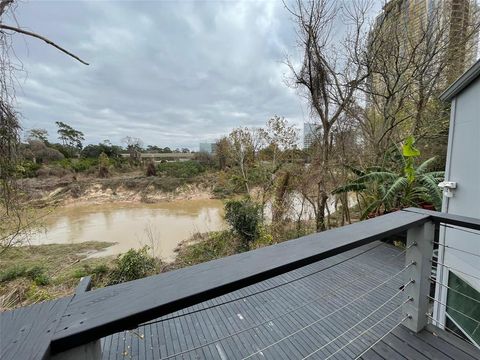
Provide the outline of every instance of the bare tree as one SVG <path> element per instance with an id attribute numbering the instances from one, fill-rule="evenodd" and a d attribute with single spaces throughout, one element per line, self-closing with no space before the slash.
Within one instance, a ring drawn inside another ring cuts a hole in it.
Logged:
<path id="1" fill-rule="evenodd" d="M 435 2 L 430 9 L 408 15 L 401 2 L 389 2 L 379 16 L 379 23 L 371 30 L 364 65 L 369 76 L 368 81 L 361 83 L 359 88 L 367 95 L 367 105 L 363 112 L 356 107 L 351 116 L 357 116 L 366 141 L 375 156 L 373 161 L 379 161 L 387 149 L 412 134 L 419 140 L 425 137 L 430 139 L 445 136 L 448 132 L 448 119 L 444 108 L 438 99 L 439 95 L 452 80 L 462 73 L 468 61 L 475 58 L 477 37 L 480 24 L 478 20 L 478 7 L 467 8 L 463 9 L 466 25 L 462 25 L 461 31 L 455 29 L 459 22 L 452 9 L 453 2 Z M 469 0 L 461 3 L 469 5 Z"/>
<path id="2" fill-rule="evenodd" d="M 135 162 L 139 162 L 140 160 L 141 149 L 143 145 L 143 141 L 139 138 L 135 137 L 127 136 L 120 141 L 124 143 L 130 156 L 130 160 Z"/>
<path id="3" fill-rule="evenodd" d="M 332 149 L 333 141 L 332 132 L 342 118 L 343 114 L 354 104 L 359 84 L 368 77 L 364 64 L 364 60 L 368 35 L 367 11 L 370 7 L 370 1 L 349 1 L 337 2 L 326 0 L 296 0 L 292 7 L 285 5 L 292 16 L 297 25 L 298 45 L 304 54 L 302 63 L 299 68 L 292 60 L 286 60 L 293 76 L 293 84 L 308 101 L 311 108 L 312 116 L 319 121 L 320 125 L 313 164 L 319 170 L 311 180 L 315 182 L 315 190 L 308 192 L 316 195 L 308 197 L 316 212 L 317 231 L 323 230 L 328 226 L 325 220 L 327 209 L 327 203 L 335 178 L 333 169 Z M 346 35 L 342 39 L 338 39 L 338 35 L 334 35 L 332 30 L 335 24 L 343 23 L 347 29 Z"/>
<path id="4" fill-rule="evenodd" d="M 230 150 L 230 155 L 240 169 L 240 172 L 247 194 L 250 194 L 250 190 L 248 174 L 249 170 L 249 165 L 253 160 L 255 156 L 255 153 L 258 142 L 255 138 L 256 133 L 247 128 L 236 128 L 229 134 Z"/>

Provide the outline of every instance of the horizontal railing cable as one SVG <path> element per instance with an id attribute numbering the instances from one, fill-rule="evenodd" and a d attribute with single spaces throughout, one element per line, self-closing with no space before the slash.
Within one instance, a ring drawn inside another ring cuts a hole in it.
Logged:
<path id="1" fill-rule="evenodd" d="M 353 303 L 366 296 L 392 280 L 396 277 L 401 274 L 407 269 L 415 263 L 413 262 L 406 266 L 401 270 L 395 274 L 373 288 L 362 294 L 356 297 L 342 306 L 338 308 L 332 312 L 295 331 L 289 334 L 261 349 L 241 359 L 245 360 L 250 358 L 257 354 L 261 353 L 269 348 L 278 344 L 295 335 L 328 318 L 349 306 Z"/>
<path id="2" fill-rule="evenodd" d="M 256 328 L 264 325 L 276 320 L 283 318 L 287 315 L 322 299 L 324 299 L 334 294 L 343 289 L 344 288 L 336 288 L 328 293 L 311 300 L 274 317 L 254 325 L 216 339 L 212 340 L 208 342 L 185 350 L 162 358 L 159 360 L 165 360 L 191 352 L 227 339 L 241 334 L 247 331 L 252 330 Z M 390 280 L 394 278 L 405 271 L 411 264 L 402 269 L 399 273 L 392 276 Z M 359 277 L 355 279 L 348 282 L 343 285 L 348 285 L 357 281 L 362 277 Z M 402 292 L 405 287 L 412 283 L 412 280 L 405 284 L 399 292 Z M 369 290 L 371 292 L 376 288 Z M 379 284 L 384 286 L 385 283 Z"/>
<path id="3" fill-rule="evenodd" d="M 450 287 L 450 286 L 443 284 L 436 280 L 432 278 L 430 278 L 430 281 L 435 283 L 450 290 L 459 294 L 475 302 L 480 304 L 480 300 L 474 298 L 453 288 Z"/>
<path id="4" fill-rule="evenodd" d="M 447 248 L 464 253 L 468 254 L 473 256 L 480 257 L 480 254 L 475 253 L 465 250 L 450 246 L 450 245 L 443 244 L 438 242 L 434 242 L 432 243 L 446 248 Z"/>
<path id="5" fill-rule="evenodd" d="M 308 356 L 303 358 L 302 360 L 314 355 L 315 354 L 342 337 L 347 334 L 365 321 L 380 310 L 397 296 L 402 293 L 405 289 L 407 287 L 415 281 L 411 280 L 405 284 L 402 288 L 402 289 L 397 292 L 373 311 L 366 316 L 360 321 L 350 327 L 345 331 L 328 342 L 313 352 L 308 355 Z"/>
<path id="6" fill-rule="evenodd" d="M 442 302 L 430 296 L 428 296 L 428 298 L 437 303 L 445 307 L 449 310 L 452 310 L 457 313 L 473 321 L 479 325 L 480 325 L 480 321 L 462 312 L 457 309 L 453 308 L 453 307 Z"/>
<path id="7" fill-rule="evenodd" d="M 279 319 L 291 313 L 299 310 L 309 305 L 322 299 L 327 298 L 332 295 L 343 289 L 337 288 L 329 292 L 313 299 L 299 306 L 295 307 L 272 318 L 270 318 L 252 326 L 245 328 L 235 332 L 216 339 L 210 341 L 206 343 L 190 348 L 178 353 L 176 353 L 160 359 L 160 360 L 164 360 L 188 353 L 213 344 L 241 334 L 247 331 L 252 330 L 258 327 L 262 326 L 271 322 Z M 349 285 L 358 281 L 362 277 L 359 277 L 347 282 L 342 285 Z"/>
<path id="8" fill-rule="evenodd" d="M 460 227 L 453 226 L 446 224 L 441 223 L 440 226 L 461 231 L 472 234 L 476 235 L 480 235 L 480 233 L 478 232 Z"/>
<path id="9" fill-rule="evenodd" d="M 198 309 L 183 313 L 168 317 L 155 320 L 140 324 L 139 326 L 149 325 L 171 320 L 204 311 L 221 306 L 235 302 L 254 296 L 288 285 L 301 280 L 322 272 L 340 264 L 346 262 L 373 250 L 383 245 L 382 243 L 371 248 L 353 256 L 336 263 L 310 273 L 268 288 L 264 289 L 244 295 L 240 297 L 231 299 L 217 304 L 213 304 L 207 307 Z"/>
<path id="10" fill-rule="evenodd" d="M 408 315 L 407 315 L 399 322 L 384 334 L 373 343 L 366 349 L 354 359 L 357 360 L 359 359 L 375 346 L 387 336 L 391 333 L 397 328 L 405 321 L 411 317 Z"/>
<path id="11" fill-rule="evenodd" d="M 432 260 L 430 261 L 438 266 L 442 266 L 446 268 L 455 272 L 457 272 L 466 276 L 468 276 L 475 279 L 480 280 L 480 277 L 467 273 L 456 268 L 454 268 L 439 262 L 435 260 L 431 259 Z"/>
<path id="12" fill-rule="evenodd" d="M 405 304 L 408 302 L 413 300 L 413 298 L 409 298 L 400 304 L 394 309 L 384 316 L 379 320 L 368 328 L 352 339 L 346 344 L 341 347 L 324 359 L 327 360 L 334 356 L 334 355 L 338 353 L 358 339 L 367 333 L 379 324 L 385 320 L 394 313 Z M 402 323 L 410 317 L 410 315 L 406 315 L 399 323 Z M 307 355 L 309 356 L 303 358 L 302 360 L 306 359 L 311 355 Z"/>

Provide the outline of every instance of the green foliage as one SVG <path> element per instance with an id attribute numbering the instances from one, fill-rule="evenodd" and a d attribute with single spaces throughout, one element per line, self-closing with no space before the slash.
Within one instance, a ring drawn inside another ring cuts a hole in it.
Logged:
<path id="1" fill-rule="evenodd" d="M 105 264 L 99 264 L 92 268 L 91 273 L 98 276 L 107 274 L 109 270 L 108 266 Z"/>
<path id="2" fill-rule="evenodd" d="M 77 151 L 82 149 L 82 143 L 85 139 L 83 133 L 73 128 L 69 125 L 65 123 L 56 121 L 55 123 L 58 127 L 57 132 L 60 140 L 72 150 L 72 154 Z"/>
<path id="3" fill-rule="evenodd" d="M 26 293 L 26 298 L 34 303 L 53 299 L 53 297 L 47 290 L 40 288 L 36 284 L 32 284 Z"/>
<path id="4" fill-rule="evenodd" d="M 23 177 L 29 178 L 36 177 L 37 175 L 37 171 L 41 168 L 41 164 L 35 163 L 31 161 L 23 161 L 18 167 L 18 171 L 21 175 Z"/>
<path id="5" fill-rule="evenodd" d="M 430 158 L 415 168 L 414 160 L 420 152 L 413 147 L 413 139 L 408 139 L 399 156 L 392 156 L 393 162 L 390 167 L 374 167 L 355 172 L 357 178 L 347 184 L 336 189 L 333 193 L 337 194 L 354 191 L 362 194 L 365 208 L 363 208 L 362 219 L 373 213 L 377 214 L 411 206 L 419 207 L 425 204 L 432 204 L 438 211 L 441 207 L 442 195 L 438 185 L 443 179 L 444 175 L 442 171 L 427 172 L 435 162 L 435 158 Z"/>
<path id="6" fill-rule="evenodd" d="M 259 237 L 261 221 L 261 207 L 253 202 L 249 199 L 243 200 L 230 200 L 225 203 L 225 218 L 227 222 L 232 228 L 234 232 L 242 239 L 242 244 L 245 249 L 247 249 L 251 243 Z"/>
<path id="7" fill-rule="evenodd" d="M 250 248 L 253 249 L 268 246 L 275 244 L 275 242 L 274 238 L 267 228 L 263 226 L 259 226 L 258 233 L 258 235 L 254 242 L 253 241 L 251 245 L 250 243 Z"/>
<path id="8" fill-rule="evenodd" d="M 97 145 L 91 144 L 82 149 L 81 156 L 85 158 L 98 158 L 104 152 L 108 157 L 112 158 L 119 157 L 122 151 L 121 147 L 107 143 L 100 143 Z"/>
<path id="9" fill-rule="evenodd" d="M 42 266 L 35 265 L 29 268 L 24 265 L 16 265 L 9 268 L 0 274 L 0 282 L 5 282 L 14 280 L 18 278 L 23 277 L 31 279 L 36 285 L 41 286 L 50 284 L 50 278 L 45 274 L 45 270 Z"/>
<path id="10" fill-rule="evenodd" d="M 203 165 L 195 161 L 182 161 L 184 162 L 178 161 L 180 162 L 170 162 L 160 163 L 157 168 L 159 175 L 162 175 L 179 178 L 191 178 L 196 176 L 200 174 L 206 170 Z"/>
<path id="11" fill-rule="evenodd" d="M 409 136 L 402 147 L 402 154 L 406 159 L 405 163 L 404 172 L 406 176 L 409 183 L 412 184 L 415 178 L 414 158 L 420 156 L 420 151 L 414 147 L 414 136 Z"/>
<path id="12" fill-rule="evenodd" d="M 131 249 L 122 255 L 118 256 L 114 263 L 114 267 L 109 277 L 109 283 L 110 285 L 142 278 L 154 274 L 156 271 L 156 260 L 148 254 L 148 245 L 138 250 Z"/>
<path id="13" fill-rule="evenodd" d="M 175 267 L 183 267 L 197 264 L 235 254 L 238 249 L 238 240 L 231 231 L 226 230 L 224 231 L 212 232 L 204 234 L 195 234 L 192 240 L 193 243 L 180 248 L 175 261 Z"/>
<path id="14" fill-rule="evenodd" d="M 0 282 L 5 282 L 14 280 L 25 275 L 27 271 L 27 267 L 23 265 L 15 265 L 5 270 L 0 273 Z"/>
<path id="15" fill-rule="evenodd" d="M 91 169 L 96 167 L 98 164 L 98 159 L 88 158 L 82 158 L 80 159 L 65 159 L 58 162 L 58 163 L 62 168 L 74 171 L 75 172 L 85 172 Z"/>
<path id="16" fill-rule="evenodd" d="M 82 268 L 78 268 L 74 269 L 72 273 L 72 277 L 76 279 L 80 279 L 81 278 L 89 275 L 88 268 L 86 267 L 80 267 Z"/>

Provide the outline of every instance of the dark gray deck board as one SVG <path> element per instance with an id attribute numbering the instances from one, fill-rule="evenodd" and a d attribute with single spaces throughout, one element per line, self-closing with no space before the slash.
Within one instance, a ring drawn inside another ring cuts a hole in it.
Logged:
<path id="1" fill-rule="evenodd" d="M 453 359 L 458 360 L 476 360 L 472 355 L 466 353 L 454 346 L 452 346 L 441 338 L 438 337 L 427 331 L 424 331 L 417 335 L 421 339 L 426 343 L 430 344 L 431 346 L 435 347 L 442 352 Z"/>
<path id="2" fill-rule="evenodd" d="M 143 345 L 154 348 L 139 351 L 139 359 L 158 359 L 167 356 L 164 349 L 168 348 L 169 355 L 200 346 L 224 336 L 261 323 L 308 302 L 307 306 L 272 322 L 244 332 L 238 335 L 178 356 L 174 359 L 221 359 L 224 355 L 228 359 L 240 359 L 261 349 L 331 313 L 360 295 L 372 289 L 403 268 L 404 258 L 399 250 L 384 244 L 375 243 L 367 246 L 367 253 L 360 248 L 309 265 L 299 269 L 221 296 L 162 318 L 164 322 L 149 325 L 151 334 L 157 334 L 157 338 Z M 360 324 L 359 322 L 396 293 L 405 280 L 400 276 L 387 285 L 380 287 L 364 298 L 308 328 L 257 355 L 252 359 L 269 359 L 280 360 L 301 359 L 324 345 L 347 330 L 346 335 L 314 354 L 310 359 L 324 359 L 374 324 L 403 301 L 402 295 L 385 305 L 382 309 Z M 472 348 L 464 344 L 456 345 L 455 340 L 432 337 L 431 333 L 415 335 L 400 326 L 362 356 L 366 360 L 396 359 L 401 360 L 451 360 L 453 355 L 465 355 Z M 331 359 L 342 360 L 354 358 L 396 325 L 401 316 L 399 309 L 394 314 L 334 355 Z M 196 309 L 205 309 L 200 312 L 168 320 L 168 318 L 180 314 L 185 314 Z M 309 274 L 314 274 L 291 283 L 272 289 L 271 288 Z M 225 304 L 222 303 L 263 291 L 267 291 Z M 320 296 L 324 297 L 314 302 L 310 301 Z M 222 305 L 207 309 L 210 305 Z M 119 353 L 117 359 L 124 359 Z M 468 357 L 459 359 L 473 360 Z M 104 355 L 104 359 L 112 358 Z"/>
<path id="3" fill-rule="evenodd" d="M 13 359 L 42 359 L 46 357 L 49 349 L 51 337 L 57 327 L 64 312 L 73 297 L 71 296 L 18 309 L 14 311 L 0 313 L 0 359 L 4 360 Z"/>

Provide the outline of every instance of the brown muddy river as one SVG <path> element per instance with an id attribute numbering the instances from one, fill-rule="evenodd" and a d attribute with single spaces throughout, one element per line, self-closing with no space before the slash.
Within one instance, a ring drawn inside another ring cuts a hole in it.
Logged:
<path id="1" fill-rule="evenodd" d="M 31 241 L 32 245 L 56 243 L 66 244 L 90 241 L 104 241 L 117 243 L 104 250 L 90 256 L 98 256 L 115 255 L 126 251 L 132 248 L 138 249 L 145 245 L 150 246 L 155 255 L 169 261 L 174 258 L 174 250 L 180 242 L 189 238 L 195 233 L 219 230 L 225 228 L 223 217 L 223 203 L 218 200 L 180 200 L 176 201 L 153 204 L 117 204 L 83 205 L 56 209 L 45 221 L 45 229 L 37 234 Z"/>

